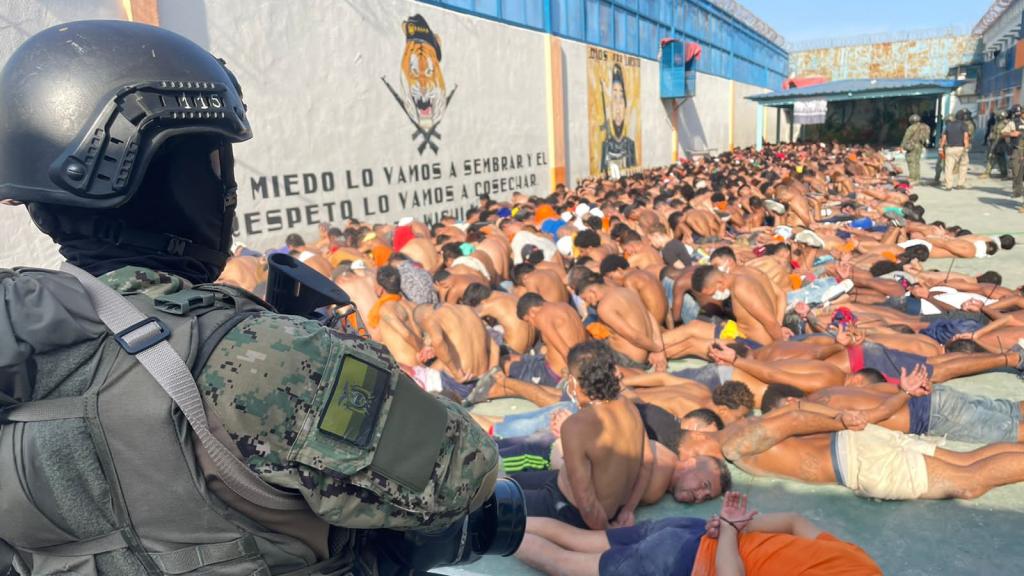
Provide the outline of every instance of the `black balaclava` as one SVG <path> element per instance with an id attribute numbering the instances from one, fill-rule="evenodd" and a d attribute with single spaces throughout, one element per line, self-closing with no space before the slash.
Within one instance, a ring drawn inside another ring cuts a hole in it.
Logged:
<path id="1" fill-rule="evenodd" d="M 219 137 L 208 135 L 171 138 L 164 143 L 152 159 L 137 191 L 127 203 L 114 209 L 99 210 L 30 203 L 29 212 L 38 227 L 61 245 L 60 252 L 68 261 L 96 276 L 127 266 L 139 266 L 183 277 L 194 284 L 213 282 L 220 274 L 230 252 L 232 224 L 235 210 L 232 148 Z M 95 221 L 98 228 L 108 228 L 111 224 L 157 236 L 168 234 L 191 241 L 195 248 L 181 255 L 125 241 L 118 243 L 105 236 L 84 232 L 92 229 Z M 220 156 L 220 178 L 214 170 L 217 150 Z"/>

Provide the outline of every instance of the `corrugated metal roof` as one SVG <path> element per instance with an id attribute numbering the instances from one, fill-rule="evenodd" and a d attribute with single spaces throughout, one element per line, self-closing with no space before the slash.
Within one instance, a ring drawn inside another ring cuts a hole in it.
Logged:
<path id="1" fill-rule="evenodd" d="M 957 80 L 943 79 L 847 79 L 782 91 L 749 96 L 746 98 L 768 105 L 786 105 L 798 100 L 820 100 L 835 101 L 895 97 L 936 95 L 949 93 L 966 82 Z"/>

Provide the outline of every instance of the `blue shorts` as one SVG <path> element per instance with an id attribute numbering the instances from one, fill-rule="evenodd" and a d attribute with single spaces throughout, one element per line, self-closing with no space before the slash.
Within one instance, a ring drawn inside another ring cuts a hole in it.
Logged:
<path id="1" fill-rule="evenodd" d="M 671 373 L 675 376 L 695 381 L 703 385 L 712 391 L 726 381 L 731 380 L 733 373 L 733 367 L 730 365 L 724 365 L 709 364 L 696 368 L 686 368 Z"/>
<path id="2" fill-rule="evenodd" d="M 494 424 L 494 436 L 501 438 L 522 437 L 549 430 L 553 413 L 561 409 L 567 410 L 574 413 L 578 410 L 572 402 L 559 402 L 543 408 L 526 412 L 511 414 L 505 416 L 502 422 Z"/>
<path id="3" fill-rule="evenodd" d="M 933 367 L 928 363 L 928 359 L 923 356 L 892 349 L 873 342 L 864 342 L 862 346 L 864 361 L 864 367 L 874 369 L 889 377 L 898 379 L 900 375 L 900 369 L 905 368 L 909 374 L 918 364 L 923 364 L 930 378 L 933 374 Z"/>
<path id="4" fill-rule="evenodd" d="M 508 376 L 513 379 L 551 387 L 557 387 L 561 380 L 560 376 L 553 371 L 550 367 L 545 356 L 538 354 L 529 354 L 521 356 L 517 361 L 510 363 L 508 370 Z"/>
<path id="5" fill-rule="evenodd" d="M 928 435 L 946 437 L 952 440 L 984 444 L 999 442 L 1018 442 L 1021 413 L 1019 402 L 964 393 L 945 386 L 935 385 L 932 395 L 928 425 Z"/>
<path id="6" fill-rule="evenodd" d="M 599 576 L 690 576 L 701 541 L 705 533 L 705 519 L 680 517 L 638 523 L 634 526 L 607 530 L 610 549 L 602 554 L 599 561 Z"/>

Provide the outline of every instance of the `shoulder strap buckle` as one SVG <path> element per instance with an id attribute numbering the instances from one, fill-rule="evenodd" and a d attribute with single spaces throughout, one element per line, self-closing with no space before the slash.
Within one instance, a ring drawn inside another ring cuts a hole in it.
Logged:
<path id="1" fill-rule="evenodd" d="M 158 318 L 150 316 L 124 329 L 114 335 L 116 341 L 129 355 L 135 355 L 146 350 L 170 337 L 171 331 L 165 323 Z M 141 334 L 135 334 L 145 328 L 149 329 Z"/>

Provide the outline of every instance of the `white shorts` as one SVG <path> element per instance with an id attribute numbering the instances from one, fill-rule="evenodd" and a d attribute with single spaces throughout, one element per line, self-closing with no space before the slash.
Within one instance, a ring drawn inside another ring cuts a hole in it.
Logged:
<path id="1" fill-rule="evenodd" d="M 937 446 L 944 441 L 940 439 L 925 439 L 870 424 L 862 431 L 843 431 L 835 433 L 833 439 L 833 462 L 839 483 L 851 489 L 859 496 L 887 500 L 915 500 L 928 491 L 929 482 L 924 456 L 933 456 Z"/>

